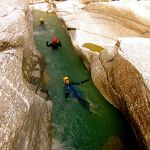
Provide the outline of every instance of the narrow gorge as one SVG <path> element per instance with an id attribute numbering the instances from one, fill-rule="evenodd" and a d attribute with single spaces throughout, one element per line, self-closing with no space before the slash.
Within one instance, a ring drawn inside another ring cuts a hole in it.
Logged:
<path id="1" fill-rule="evenodd" d="M 150 69 L 149 65 L 150 59 L 150 1 L 138 1 L 134 0 L 130 1 L 125 0 L 117 1 L 101 2 L 101 0 L 61 0 L 57 1 L 49 0 L 22 0 L 0 1 L 0 62 L 1 66 L 0 73 L 1 77 L 0 84 L 0 150 L 93 150 L 125 150 L 139 150 L 150 150 Z M 73 98 L 66 99 L 64 96 L 63 85 L 63 76 L 67 76 L 74 81 L 79 81 L 87 78 L 90 80 L 81 86 L 77 87 L 90 105 L 91 113 L 86 110 Z M 46 47 L 46 41 L 50 41 L 54 35 L 62 42 L 62 47 L 56 50 Z M 45 26 L 45 30 L 41 30 L 39 24 L 39 19 L 44 17 Z"/>

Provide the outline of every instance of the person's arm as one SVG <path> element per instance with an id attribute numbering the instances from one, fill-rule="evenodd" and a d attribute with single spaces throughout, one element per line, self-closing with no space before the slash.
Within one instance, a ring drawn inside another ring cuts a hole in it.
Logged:
<path id="1" fill-rule="evenodd" d="M 87 79 L 82 81 L 79 83 L 83 84 L 89 81 L 89 79 Z"/>
<path id="2" fill-rule="evenodd" d="M 46 44 L 47 47 L 50 47 L 51 45 L 50 46 L 49 41 L 47 41 Z"/>
<path id="3" fill-rule="evenodd" d="M 87 80 L 84 80 L 80 82 L 71 82 L 71 84 L 75 85 L 79 85 L 83 84 L 88 81 L 89 81 L 89 79 L 85 79 Z"/>
<path id="4" fill-rule="evenodd" d="M 58 44 L 58 46 L 62 47 L 62 45 L 60 41 L 56 44 Z"/>
<path id="5" fill-rule="evenodd" d="M 50 43 L 50 45 L 48 40 L 46 43 L 47 48 L 48 47 L 49 47 L 53 45 L 53 43 Z"/>
<path id="6" fill-rule="evenodd" d="M 72 85 L 80 85 L 82 83 L 80 82 L 71 82 Z"/>

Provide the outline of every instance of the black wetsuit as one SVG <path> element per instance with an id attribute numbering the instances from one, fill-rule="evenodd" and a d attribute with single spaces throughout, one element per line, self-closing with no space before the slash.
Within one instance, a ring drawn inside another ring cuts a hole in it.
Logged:
<path id="1" fill-rule="evenodd" d="M 52 47 L 54 49 L 58 49 L 58 47 L 62 47 L 62 45 L 60 41 L 55 43 L 53 42 L 49 44 L 48 40 L 46 43 L 47 47 Z"/>

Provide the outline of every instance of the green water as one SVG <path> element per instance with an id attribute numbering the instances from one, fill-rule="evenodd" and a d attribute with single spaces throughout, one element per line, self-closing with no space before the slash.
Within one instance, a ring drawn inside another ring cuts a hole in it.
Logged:
<path id="1" fill-rule="evenodd" d="M 69 37 L 64 29 L 62 24 L 56 16 L 55 14 L 47 14 L 43 12 L 37 11 L 33 11 L 34 23 L 34 37 L 36 46 L 38 50 L 45 55 L 46 59 L 48 74 L 50 79 L 48 82 L 49 88 L 49 92 L 51 99 L 53 103 L 52 122 L 53 140 L 56 143 L 52 146 L 60 146 L 58 150 L 64 149 L 65 150 L 105 150 L 103 149 L 119 150 L 126 149 L 135 150 L 139 149 L 136 142 L 135 138 L 131 130 L 122 114 L 104 99 L 104 98 L 99 92 L 91 80 L 89 72 L 87 71 L 79 57 L 75 53 L 73 48 Z M 63 80 L 62 80 L 64 76 L 69 76 L 71 79 L 71 81 L 80 81 L 90 77 L 90 81 L 83 85 L 78 87 L 84 94 L 84 96 L 90 103 L 93 113 L 90 113 L 85 109 L 73 98 L 65 99 L 63 91 Z M 63 47 L 56 50 L 46 47 L 46 41 L 51 39 L 54 35 L 58 37 L 59 40 L 61 40 Z M 41 17 L 45 18 L 46 26 L 46 31 L 41 31 L 39 27 L 39 18 Z"/>

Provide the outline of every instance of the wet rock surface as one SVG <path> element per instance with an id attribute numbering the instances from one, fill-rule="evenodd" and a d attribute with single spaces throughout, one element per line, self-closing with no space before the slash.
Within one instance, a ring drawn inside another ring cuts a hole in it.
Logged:
<path id="1" fill-rule="evenodd" d="M 52 105 L 50 101 L 46 101 L 39 96 L 27 86 L 27 81 L 30 81 L 32 73 L 36 65 L 38 60 L 35 56 L 36 54 L 38 57 L 34 44 L 32 34 L 32 20 L 31 13 L 27 1 L 14 0 L 10 1 L 0 1 L 0 22 L 1 20 L 0 29 L 0 78 L 1 76 L 0 85 L 0 145 L 0 149 L 3 150 L 7 149 L 8 150 L 22 149 L 23 150 L 49 150 L 51 146 L 51 131 L 50 124 L 51 116 L 50 114 Z M 39 74 L 38 77 L 42 77 Z"/>

